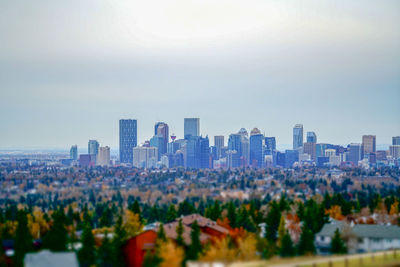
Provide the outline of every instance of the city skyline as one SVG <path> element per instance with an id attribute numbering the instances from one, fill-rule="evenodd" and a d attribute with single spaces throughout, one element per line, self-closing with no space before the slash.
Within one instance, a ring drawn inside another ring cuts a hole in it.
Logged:
<path id="1" fill-rule="evenodd" d="M 0 135 L 0 148 L 33 147 L 61 148 L 66 144 L 84 145 L 90 137 L 115 148 L 118 144 L 117 121 L 121 118 L 136 118 L 139 123 L 138 141 L 151 137 L 155 121 L 164 121 L 171 125 L 170 132 L 182 136 L 183 130 L 182 117 L 198 117 L 202 119 L 201 134 L 227 136 L 241 128 L 251 129 L 257 127 L 268 135 L 276 136 L 279 144 L 290 144 L 292 139 L 291 127 L 300 121 L 307 131 L 316 131 L 320 141 L 344 144 L 356 141 L 365 133 L 376 135 L 378 143 L 390 143 L 391 135 L 399 135 L 400 64 L 400 34 L 396 25 L 400 25 L 399 1 L 306 1 L 255 1 L 251 4 L 233 1 L 205 1 L 200 5 L 195 1 L 158 3 L 160 9 L 154 10 L 154 5 L 142 2 L 98 1 L 65 5 L 54 1 L 40 0 L 33 3 L 9 1 L 0 3 L 0 31 L 3 37 L 0 46 L 0 121 L 2 128 Z"/>

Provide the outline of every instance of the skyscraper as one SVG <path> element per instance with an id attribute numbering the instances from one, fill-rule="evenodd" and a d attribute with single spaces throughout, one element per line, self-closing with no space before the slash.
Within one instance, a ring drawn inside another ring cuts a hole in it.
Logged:
<path id="1" fill-rule="evenodd" d="M 228 144 L 228 150 L 232 151 L 236 151 L 238 156 L 240 157 L 241 155 L 241 135 L 239 134 L 231 134 L 229 135 Z"/>
<path id="2" fill-rule="evenodd" d="M 309 155 L 310 155 L 311 159 L 315 161 L 316 159 L 316 143 L 312 142 L 306 142 L 305 144 L 304 142 L 303 152 Z"/>
<path id="3" fill-rule="evenodd" d="M 396 137 L 392 137 L 392 145 L 400 145 L 400 136 L 394 136 Z"/>
<path id="4" fill-rule="evenodd" d="M 91 155 L 92 160 L 95 160 L 97 156 L 99 147 L 99 144 L 97 140 L 89 140 L 88 145 L 88 154 Z"/>
<path id="5" fill-rule="evenodd" d="M 164 141 L 165 139 L 160 135 L 154 135 L 150 140 L 150 147 L 156 147 L 158 152 L 157 159 L 158 160 L 160 160 L 161 156 L 162 155 L 166 153 L 166 151 L 164 151 Z"/>
<path id="6" fill-rule="evenodd" d="M 204 169 L 205 168 L 210 168 L 210 152 L 209 139 L 207 135 L 205 138 L 200 137 L 200 168 Z"/>
<path id="7" fill-rule="evenodd" d="M 224 136 L 214 136 L 214 146 L 216 147 L 216 151 L 217 157 L 216 159 L 219 159 L 221 156 L 221 148 L 224 147 Z"/>
<path id="8" fill-rule="evenodd" d="M 96 165 L 101 166 L 109 166 L 110 164 L 110 148 L 107 146 L 103 147 L 99 147 L 99 149 L 96 161 Z"/>
<path id="9" fill-rule="evenodd" d="M 251 166 L 261 168 L 263 165 L 263 155 L 264 137 L 258 128 L 254 128 L 251 132 L 250 137 L 250 164 Z"/>
<path id="10" fill-rule="evenodd" d="M 370 153 L 376 152 L 376 136 L 374 135 L 363 135 L 362 138 L 362 143 L 363 155 L 367 155 Z"/>
<path id="11" fill-rule="evenodd" d="M 157 136 L 157 135 L 162 137 L 163 139 L 163 143 L 162 147 L 159 148 L 159 154 L 162 155 L 166 153 L 167 153 L 167 146 L 169 139 L 169 125 L 163 122 L 159 122 L 155 124 L 155 131 L 154 135 Z"/>
<path id="12" fill-rule="evenodd" d="M 186 142 L 185 151 L 185 167 L 188 168 L 192 168 L 196 169 L 200 167 L 200 140 L 200 136 L 186 135 L 185 138 Z"/>
<path id="13" fill-rule="evenodd" d="M 307 132 L 307 143 L 317 143 L 317 137 L 315 133 L 316 132 Z"/>
<path id="14" fill-rule="evenodd" d="M 129 119 L 121 119 L 119 122 L 119 142 L 120 162 L 123 163 L 133 163 L 133 148 L 137 146 L 137 120 Z"/>
<path id="15" fill-rule="evenodd" d="M 293 129 L 293 149 L 297 149 L 303 146 L 303 125 L 301 124 L 296 124 Z"/>
<path id="16" fill-rule="evenodd" d="M 186 135 L 199 136 L 200 134 L 200 119 L 198 118 L 184 118 L 184 137 L 188 136 Z"/>
<path id="17" fill-rule="evenodd" d="M 78 149 L 77 145 L 73 145 L 72 147 L 71 145 L 70 154 L 70 159 L 75 160 L 79 159 L 78 158 Z"/>
<path id="18" fill-rule="evenodd" d="M 349 144 L 348 147 L 347 161 L 351 162 L 355 165 L 357 166 L 358 164 L 358 162 L 361 158 L 362 149 L 361 151 L 361 145 L 356 143 L 351 143 L 353 144 Z"/>

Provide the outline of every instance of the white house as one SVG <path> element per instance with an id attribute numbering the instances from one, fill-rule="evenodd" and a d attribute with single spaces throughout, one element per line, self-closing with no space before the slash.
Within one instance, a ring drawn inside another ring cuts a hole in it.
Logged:
<path id="1" fill-rule="evenodd" d="M 338 229 L 347 245 L 349 253 L 354 253 L 376 251 L 395 249 L 400 249 L 400 227 L 392 225 L 384 225 L 356 224 L 358 225 L 350 224 L 346 224 L 340 221 L 333 221 L 324 225 L 320 232 L 316 234 L 315 243 L 318 254 L 329 254 L 331 242 L 335 231 Z"/>

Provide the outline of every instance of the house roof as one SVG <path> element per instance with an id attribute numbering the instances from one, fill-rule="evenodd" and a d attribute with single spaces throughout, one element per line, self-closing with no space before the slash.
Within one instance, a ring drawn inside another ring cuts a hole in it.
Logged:
<path id="1" fill-rule="evenodd" d="M 190 215 L 189 215 L 181 217 L 183 225 L 184 224 L 190 226 L 192 225 L 194 221 L 198 221 L 197 222 L 200 227 L 208 227 L 214 230 L 222 233 L 227 234 L 229 233 L 229 230 L 217 224 L 216 222 L 202 216 L 198 214 L 192 214 Z"/>
<path id="2" fill-rule="evenodd" d="M 396 239 L 400 239 L 400 227 L 393 225 L 387 225 L 365 224 L 357 224 L 350 228 L 351 229 L 351 233 L 360 238 L 379 238 Z M 328 236 L 332 237 L 337 228 L 339 228 L 339 231 L 342 232 L 344 226 L 344 222 L 337 221 L 333 223 L 329 223 L 325 224 L 321 230 L 317 235 L 322 236 Z"/>
<path id="3" fill-rule="evenodd" d="M 79 267 L 78 262 L 75 253 L 71 252 L 51 252 L 47 250 L 44 250 L 37 253 L 27 253 L 24 261 L 26 267 L 50 267 L 54 266 L 61 267 Z"/>
<path id="4" fill-rule="evenodd" d="M 179 223 L 175 221 L 164 225 L 164 229 L 166 236 L 167 237 L 176 240 L 177 236 L 176 229 Z M 183 232 L 182 236 L 185 243 L 187 245 L 191 244 L 191 234 L 192 228 L 182 223 L 184 231 Z M 210 239 L 210 235 L 200 232 L 200 240 L 202 243 Z"/>

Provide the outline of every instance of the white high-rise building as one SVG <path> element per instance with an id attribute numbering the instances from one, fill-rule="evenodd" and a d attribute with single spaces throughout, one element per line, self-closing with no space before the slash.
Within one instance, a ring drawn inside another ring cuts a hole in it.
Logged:
<path id="1" fill-rule="evenodd" d="M 96 165 L 101 166 L 110 166 L 110 148 L 107 146 L 103 147 L 99 147 L 97 156 L 96 161 Z"/>
<path id="2" fill-rule="evenodd" d="M 133 149 L 133 166 L 139 168 L 151 168 L 156 166 L 158 155 L 158 149 L 155 147 L 136 147 L 134 148 Z"/>
<path id="3" fill-rule="evenodd" d="M 303 125 L 301 124 L 296 124 L 293 129 L 293 149 L 295 150 L 301 148 L 299 147 L 303 147 Z"/>

